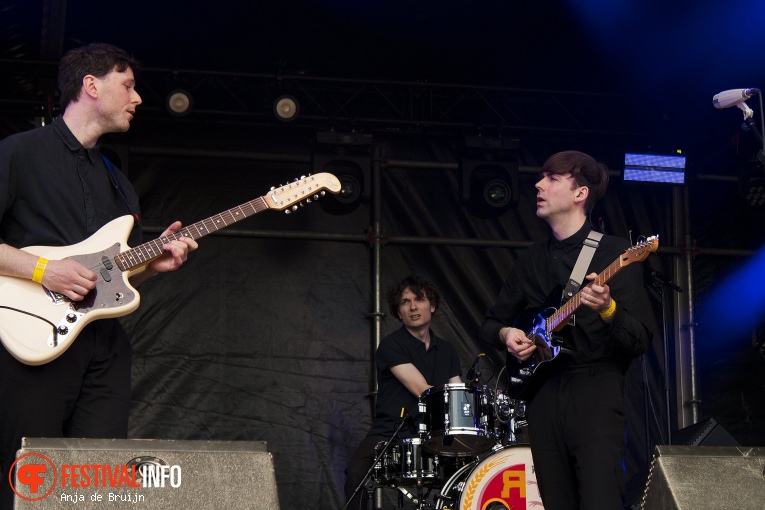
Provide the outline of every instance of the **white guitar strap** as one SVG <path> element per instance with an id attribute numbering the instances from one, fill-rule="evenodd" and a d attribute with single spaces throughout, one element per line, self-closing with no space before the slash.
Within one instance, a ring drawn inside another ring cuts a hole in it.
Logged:
<path id="1" fill-rule="evenodd" d="M 567 301 L 573 297 L 579 289 L 585 277 L 588 268 L 601 239 L 604 234 L 591 230 L 584 242 L 581 251 L 568 282 L 563 292 L 562 300 Z"/>

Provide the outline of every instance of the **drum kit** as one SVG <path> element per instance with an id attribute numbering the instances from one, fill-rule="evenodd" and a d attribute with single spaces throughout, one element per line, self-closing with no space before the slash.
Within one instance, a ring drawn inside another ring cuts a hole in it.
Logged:
<path id="1" fill-rule="evenodd" d="M 376 461 L 370 476 L 375 510 L 383 507 L 382 490 L 388 488 L 396 489 L 400 508 L 415 508 L 419 510 L 513 510 L 531 508 L 538 509 L 542 508 L 530 451 L 525 434 L 525 407 L 523 402 L 511 399 L 503 392 L 473 384 L 447 384 L 427 389 L 420 397 L 417 436 L 409 438 L 399 438 L 397 433 L 391 440 L 378 443 L 376 450 Z"/>

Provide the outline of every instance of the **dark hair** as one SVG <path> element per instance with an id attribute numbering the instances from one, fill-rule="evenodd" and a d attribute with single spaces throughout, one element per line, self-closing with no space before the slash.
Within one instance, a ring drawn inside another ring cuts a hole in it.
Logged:
<path id="1" fill-rule="evenodd" d="M 430 282 L 416 275 L 409 275 L 397 284 L 389 288 L 387 294 L 389 309 L 393 316 L 400 319 L 398 311 L 401 296 L 407 288 L 419 298 L 426 297 L 430 302 L 433 307 L 437 310 L 439 303 L 439 295 L 434 285 Z"/>
<path id="2" fill-rule="evenodd" d="M 571 174 L 577 186 L 587 186 L 590 190 L 585 204 L 585 212 L 591 211 L 597 201 L 605 195 L 609 179 L 607 165 L 598 162 L 592 157 L 584 153 L 576 151 L 563 151 L 552 155 L 544 163 L 541 170 L 543 174 L 547 173 L 556 175 Z"/>
<path id="3" fill-rule="evenodd" d="M 59 103 L 62 113 L 70 103 L 78 100 L 83 83 L 83 78 L 87 75 L 92 75 L 101 78 L 113 71 L 124 72 L 130 67 L 136 74 L 140 65 L 138 61 L 121 49 L 109 44 L 101 43 L 93 43 L 74 49 L 66 53 L 59 63 L 58 82 L 60 93 Z"/>

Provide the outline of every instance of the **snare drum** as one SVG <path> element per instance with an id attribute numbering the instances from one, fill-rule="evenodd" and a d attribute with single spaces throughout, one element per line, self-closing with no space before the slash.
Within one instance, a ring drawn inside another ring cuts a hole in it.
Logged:
<path id="1" fill-rule="evenodd" d="M 479 462 L 463 467 L 450 478 L 443 487 L 438 497 L 437 509 L 456 508 L 463 510 L 483 510 L 488 508 L 505 509 L 530 509 L 539 510 L 543 508 L 536 480 L 530 449 L 526 446 L 514 446 L 500 449 L 484 458 Z"/>
<path id="2" fill-rule="evenodd" d="M 425 450 L 446 456 L 474 456 L 492 449 L 495 444 L 493 436 L 493 410 L 487 394 L 482 388 L 464 384 L 448 384 L 443 386 L 430 388 L 420 395 L 420 409 L 424 414 Z"/>

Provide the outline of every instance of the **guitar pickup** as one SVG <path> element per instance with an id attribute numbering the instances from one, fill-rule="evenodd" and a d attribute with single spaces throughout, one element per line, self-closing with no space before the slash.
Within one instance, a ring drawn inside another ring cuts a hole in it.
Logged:
<path id="1" fill-rule="evenodd" d="M 106 268 L 102 268 L 100 271 L 100 273 L 103 278 L 106 282 L 110 282 L 112 278 L 111 279 L 111 275 Z"/>

